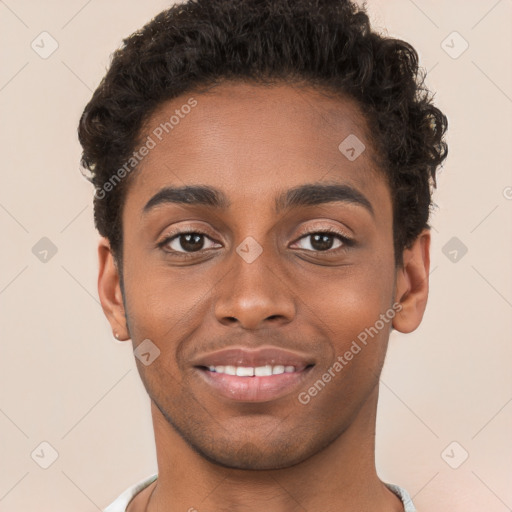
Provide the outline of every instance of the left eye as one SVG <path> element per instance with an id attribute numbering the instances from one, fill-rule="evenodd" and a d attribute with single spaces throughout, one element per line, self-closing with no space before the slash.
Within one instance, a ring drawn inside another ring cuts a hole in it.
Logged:
<path id="1" fill-rule="evenodd" d="M 298 240 L 310 241 L 306 244 L 310 247 L 300 247 L 303 249 L 313 251 L 318 251 L 320 252 L 335 249 L 349 244 L 349 240 L 345 237 L 341 235 L 328 232 L 318 232 L 306 234 Z M 333 245 L 336 240 L 338 241 L 338 245 L 334 248 Z"/>

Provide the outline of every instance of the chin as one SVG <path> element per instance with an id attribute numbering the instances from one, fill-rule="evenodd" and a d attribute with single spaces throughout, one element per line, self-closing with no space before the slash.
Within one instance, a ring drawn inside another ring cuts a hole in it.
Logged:
<path id="1" fill-rule="evenodd" d="M 282 450 L 276 451 L 271 450 L 268 445 L 262 448 L 252 443 L 245 443 L 242 447 L 238 449 L 230 443 L 228 450 L 220 450 L 218 444 L 214 451 L 207 452 L 200 449 L 196 449 L 200 455 L 214 464 L 231 469 L 246 470 L 275 470 L 287 468 L 298 464 L 308 457 L 300 454 L 287 452 Z"/>

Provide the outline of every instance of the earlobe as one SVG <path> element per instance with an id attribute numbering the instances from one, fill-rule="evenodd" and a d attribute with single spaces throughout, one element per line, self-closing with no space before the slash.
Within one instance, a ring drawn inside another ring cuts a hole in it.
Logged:
<path id="1" fill-rule="evenodd" d="M 120 283 L 120 279 L 119 274 L 109 242 L 107 238 L 101 237 L 98 247 L 99 266 L 98 285 L 98 291 L 102 309 L 110 324 L 114 335 L 119 340 L 126 340 L 130 338 L 126 324 L 125 312 Z"/>
<path id="2" fill-rule="evenodd" d="M 429 285 L 430 251 L 430 229 L 424 229 L 415 240 L 411 247 L 403 251 L 403 265 L 397 272 L 395 302 L 401 304 L 401 309 L 396 315 L 393 320 L 393 328 L 400 332 L 407 333 L 414 331 L 420 324 L 426 307 L 428 295 Z"/>

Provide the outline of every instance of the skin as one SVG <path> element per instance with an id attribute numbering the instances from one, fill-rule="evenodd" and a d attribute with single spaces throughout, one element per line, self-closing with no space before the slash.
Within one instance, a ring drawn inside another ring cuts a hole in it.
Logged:
<path id="1" fill-rule="evenodd" d="M 393 329 L 409 333 L 419 326 L 427 303 L 430 235 L 426 228 L 403 254 L 403 265 L 397 268 L 394 260 L 391 195 L 384 174 L 379 170 L 365 122 L 356 104 L 348 99 L 330 97 L 316 90 L 284 84 L 271 87 L 226 82 L 205 93 L 184 95 L 160 106 L 143 131 L 144 138 L 192 96 L 199 103 L 145 158 L 129 186 L 122 214 L 124 244 L 123 248 L 124 302 L 117 267 L 107 239 L 99 242 L 99 294 L 106 317 L 121 340 L 131 339 L 134 347 L 149 338 L 161 353 L 148 367 L 136 359 L 139 372 L 150 398 L 158 462 L 158 480 L 134 498 L 127 511 L 258 511 L 287 512 L 309 510 L 344 511 L 378 510 L 387 512 L 404 510 L 401 502 L 377 477 L 374 459 L 374 441 L 379 377 L 386 353 L 391 321 L 305 406 L 298 401 L 298 392 L 307 391 L 350 347 L 352 341 L 397 302 L 403 309 L 392 318 Z M 287 395 L 262 403 L 243 403 L 221 397 L 200 379 L 191 361 L 201 353 L 236 345 L 255 347 L 269 344 L 306 353 L 316 362 L 303 383 Z M 274 198 L 285 190 L 308 183 L 345 184 L 362 193 L 372 206 L 373 214 L 360 204 L 343 200 L 274 212 Z M 214 186 L 224 193 L 230 204 L 225 209 L 202 205 L 163 203 L 144 214 L 144 206 L 162 187 L 192 185 Z M 192 252 L 182 236 L 162 247 L 157 246 L 166 236 L 186 227 L 205 234 L 201 251 Z M 366 145 L 366 150 L 352 163 L 338 149 L 339 143 L 353 133 Z M 331 227 L 355 242 L 347 246 L 332 234 L 330 249 L 322 251 L 310 236 Z M 250 235 L 264 250 L 250 265 L 235 250 Z M 189 249 L 190 259 L 179 257 Z"/>

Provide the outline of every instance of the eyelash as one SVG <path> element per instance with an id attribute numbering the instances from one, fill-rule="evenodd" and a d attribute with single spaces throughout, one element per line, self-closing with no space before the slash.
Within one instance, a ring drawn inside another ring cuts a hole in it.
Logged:
<path id="1" fill-rule="evenodd" d="M 354 245 L 355 241 L 337 230 L 330 227 L 309 231 L 304 231 L 296 240 L 296 242 L 311 235 L 320 234 L 325 234 L 332 235 L 339 239 L 342 243 L 342 245 L 335 249 L 328 249 L 324 251 L 317 251 L 306 249 L 302 249 L 308 252 L 313 252 L 319 254 L 336 254 L 341 251 L 345 251 Z M 176 254 L 184 258 L 195 256 L 205 249 L 203 249 L 198 251 L 190 252 L 170 250 L 165 249 L 165 246 L 182 235 L 193 234 L 204 236 L 211 239 L 208 234 L 196 229 L 186 229 L 168 235 L 164 239 L 156 245 L 165 252 L 172 254 Z"/>

